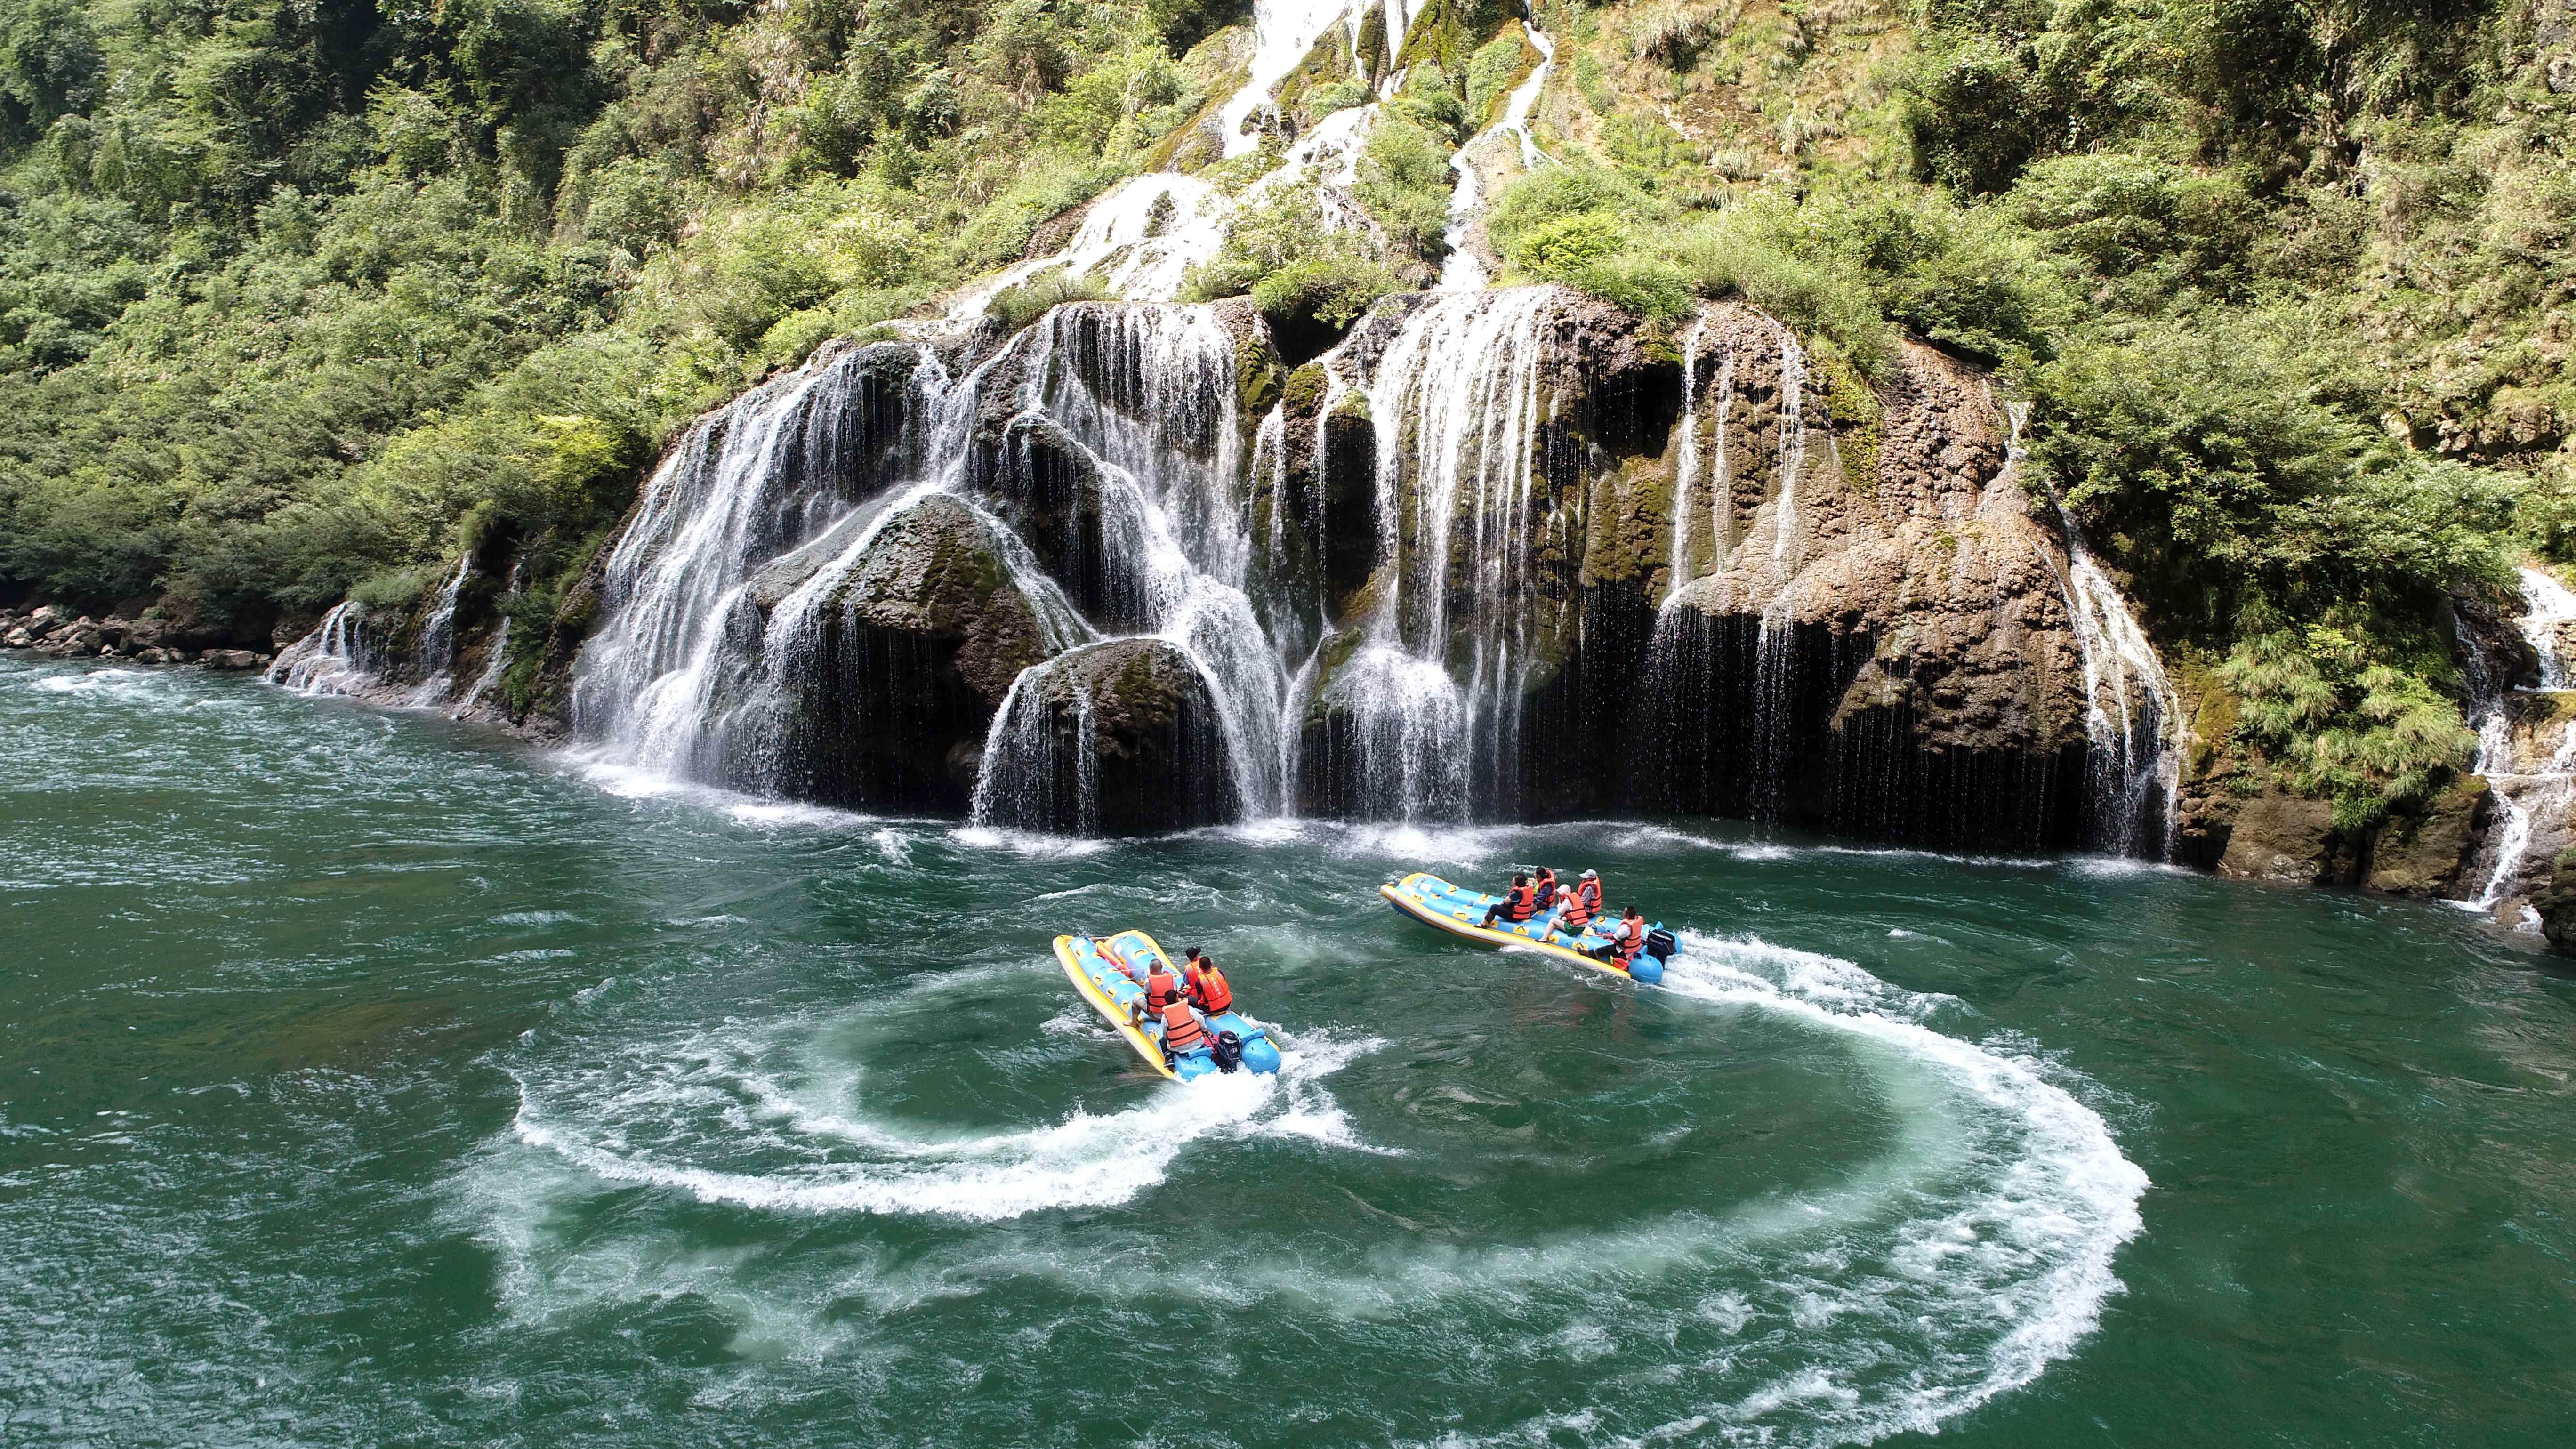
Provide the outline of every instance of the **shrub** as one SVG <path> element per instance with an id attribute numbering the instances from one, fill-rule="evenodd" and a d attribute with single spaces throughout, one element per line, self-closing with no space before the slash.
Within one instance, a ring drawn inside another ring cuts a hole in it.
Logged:
<path id="1" fill-rule="evenodd" d="M 1371 132 L 1359 169 L 1357 195 L 1368 211 L 1396 242 L 1417 257 L 1430 262 L 1443 255 L 1452 177 L 1449 150 L 1419 125 L 1392 119 L 1383 121 Z"/>
<path id="2" fill-rule="evenodd" d="M 1736 294 L 1803 334 L 1829 338 L 1864 377 L 1883 376 L 1894 356 L 1894 340 L 1867 287 L 1846 273 L 1837 274 L 1801 256 L 1787 244 L 1772 219 L 1747 207 L 1727 212 L 1662 239 L 1659 246 L 1699 295 L 1713 298 Z"/>
<path id="3" fill-rule="evenodd" d="M 1320 324 L 1335 331 L 1345 329 L 1382 296 L 1396 289 L 1398 280 L 1381 264 L 1350 257 L 1315 257 L 1298 260 L 1266 276 L 1250 290 L 1255 305 L 1276 324 L 1299 326 Z"/>
<path id="4" fill-rule="evenodd" d="M 1075 302 L 1108 300 L 1114 294 L 1104 282 L 1087 273 L 1076 275 L 1064 267 L 1047 268 L 1019 283 L 998 291 L 987 304 L 986 315 L 1002 322 L 1013 333 L 1027 327 L 1057 305 Z"/>
<path id="5" fill-rule="evenodd" d="M 1488 234 L 1497 252 L 1508 256 L 1523 236 L 1557 219 L 1588 212 L 1639 212 L 1647 205 L 1619 176 L 1603 167 L 1571 162 L 1543 167 L 1515 179 L 1496 196 L 1487 220 Z"/>
<path id="6" fill-rule="evenodd" d="M 1506 259 L 1526 274 L 1545 280 L 1565 280 L 1584 267 L 1626 251 L 1631 240 L 1619 219 L 1606 211 L 1587 211 L 1554 219 L 1520 235 L 1505 254 Z"/>
<path id="7" fill-rule="evenodd" d="M 1668 325 L 1692 315 L 1697 303 L 1689 279 L 1678 266 L 1665 259 L 1627 255 L 1608 255 L 1577 265 L 1563 278 L 1569 284 L 1649 320 Z"/>

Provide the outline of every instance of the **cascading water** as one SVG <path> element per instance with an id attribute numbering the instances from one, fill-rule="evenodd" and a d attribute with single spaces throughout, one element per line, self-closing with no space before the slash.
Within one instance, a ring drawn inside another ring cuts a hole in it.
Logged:
<path id="1" fill-rule="evenodd" d="M 2061 583 L 2062 599 L 2079 647 L 2084 679 L 2090 828 L 2097 846 L 2125 855 L 2170 860 L 2179 819 L 2181 705 L 2158 656 L 2120 591 L 2090 554 L 2080 529 L 2053 490 L 2068 561 Z M 2016 401 L 2002 405 L 2009 421 L 2005 470 L 1998 484 L 2016 477 L 2026 453 L 2020 441 L 2029 405 Z"/>
<path id="2" fill-rule="evenodd" d="M 417 668 L 423 680 L 412 696 L 415 704 L 429 704 L 443 699 L 451 690 L 456 640 L 454 622 L 464 587 L 472 573 L 473 555 L 470 549 L 461 556 L 454 574 L 449 576 L 421 629 L 416 652 Z"/>
<path id="3" fill-rule="evenodd" d="M 1807 442 L 1804 409 L 1806 358 L 1794 335 L 1783 325 L 1775 323 L 1780 349 L 1779 403 L 1781 434 L 1778 490 L 1774 506 L 1772 558 L 1776 578 L 1785 581 L 1797 571 L 1802 554 L 1797 542 L 1798 520 L 1796 490 L 1804 466 Z"/>
<path id="4" fill-rule="evenodd" d="M 507 670 L 514 623 L 508 614 L 504 613 L 490 643 L 485 665 L 452 710 L 454 718 L 464 719 L 499 684 Z M 528 561 L 524 554 L 513 566 L 507 585 L 508 592 L 515 595 L 524 588 Z"/>
<path id="5" fill-rule="evenodd" d="M 1531 22 L 1521 27 L 1527 42 L 1541 57 L 1528 76 L 1509 94 L 1502 116 L 1460 146 L 1450 159 L 1454 180 L 1444 237 L 1446 252 L 1438 287 L 1446 293 L 1483 291 L 1491 279 L 1472 245 L 1473 229 L 1484 211 L 1483 182 L 1474 158 L 1489 138 L 1505 135 L 1516 137 L 1521 168 L 1532 171 L 1548 159 L 1536 144 L 1527 120 L 1553 69 L 1554 43 Z"/>
<path id="6" fill-rule="evenodd" d="M 1385 583 L 1358 652 L 1331 685 L 1350 720 L 1361 808 L 1408 819 L 1511 808 L 1496 790 L 1516 752 L 1520 695 L 1533 660 L 1532 535 L 1536 522 L 1532 464 L 1540 410 L 1541 335 L 1557 295 L 1550 287 L 1437 297 L 1409 316 L 1367 389 L 1377 440 L 1378 561 Z"/>
<path id="7" fill-rule="evenodd" d="M 268 679 L 286 688 L 310 694 L 332 695 L 353 693 L 375 683 L 375 651 L 364 634 L 365 608 L 352 600 L 335 606 L 308 637 L 273 664 Z"/>
<path id="8" fill-rule="evenodd" d="M 2568 721 L 2548 759 L 2535 771 L 2520 770 L 2513 735 L 2524 701 L 2570 694 L 2560 630 L 2576 619 L 2576 594 L 2544 571 L 2526 567 L 2519 570 L 2519 588 L 2526 610 L 2513 622 L 2536 656 L 2536 689 L 2484 688 L 2473 708 L 2480 742 L 2473 770 L 2488 780 L 2502 818 L 2489 852 L 2492 858 L 2476 896 L 2459 903 L 2465 908 L 2489 913 L 2526 892 L 2533 840 L 2544 832 L 2561 841 L 2569 832 L 2571 807 L 2576 805 L 2576 720 Z M 2527 908 L 2520 924 L 2533 927 Z"/>
<path id="9" fill-rule="evenodd" d="M 923 348 L 908 373 L 891 378 L 872 351 L 854 351 L 751 392 L 692 427 L 648 481 L 634 519 L 606 560 L 602 594 L 611 617 L 584 651 L 573 699 L 576 726 L 640 766 L 676 776 L 717 773 L 722 761 L 700 759 L 716 716 L 746 684 L 763 625 L 746 587 L 758 567 L 855 518 L 851 497 L 895 478 L 918 479 L 928 463 L 923 441 L 961 437 L 973 389 L 956 387 L 935 355 Z M 854 564 L 857 550 L 844 550 L 835 561 Z"/>
<path id="10" fill-rule="evenodd" d="M 1109 569 L 1132 576 L 1132 591 L 1144 600 L 1144 631 L 1177 647 L 1197 668 L 1214 698 L 1242 808 L 1253 815 L 1275 814 L 1287 806 L 1287 784 L 1278 765 L 1284 754 L 1287 668 L 1258 618 L 1245 586 L 1252 558 L 1251 497 L 1239 484 L 1240 423 L 1235 402 L 1233 336 L 1205 307 L 1080 306 L 1060 309 L 1038 327 L 1021 403 L 1059 425 L 1098 470 Z"/>
<path id="11" fill-rule="evenodd" d="M 1270 98 L 1274 89 L 1294 70 L 1324 33 L 1337 23 L 1349 22 L 1355 44 L 1360 22 L 1369 0 L 1254 0 L 1255 49 L 1246 83 L 1219 108 L 1218 124 L 1225 158 L 1245 156 L 1259 147 L 1262 135 L 1247 124 Z M 1388 27 L 1400 37 L 1401 28 Z"/>

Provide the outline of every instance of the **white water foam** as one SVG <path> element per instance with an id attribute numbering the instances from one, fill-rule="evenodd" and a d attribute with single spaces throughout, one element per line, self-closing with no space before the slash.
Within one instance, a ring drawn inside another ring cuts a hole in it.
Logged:
<path id="1" fill-rule="evenodd" d="M 821 1090 L 784 1085 L 771 1062 L 784 1038 L 811 1029 L 809 1022 L 727 1026 L 682 1042 L 642 1045 L 583 1068 L 521 1068 L 514 1137 L 602 1181 L 655 1186 L 704 1202 L 772 1212 L 908 1214 L 993 1222 L 1051 1209 L 1115 1206 L 1161 1183 L 1176 1160 L 1211 1139 L 1295 1138 L 1335 1147 L 1363 1147 L 1323 1080 L 1384 1042 L 1301 1032 L 1277 1075 L 1222 1074 L 1156 1091 L 1138 1106 L 1100 1116 L 1081 1111 L 1047 1125 L 941 1137 L 848 1112 Z M 935 990 L 954 991 L 975 973 L 949 972 L 934 977 Z"/>

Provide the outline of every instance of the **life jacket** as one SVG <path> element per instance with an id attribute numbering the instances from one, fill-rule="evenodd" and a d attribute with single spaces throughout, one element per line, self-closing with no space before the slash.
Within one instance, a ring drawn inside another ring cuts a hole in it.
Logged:
<path id="1" fill-rule="evenodd" d="M 1535 887 L 1534 902 L 1538 910 L 1546 910 L 1552 905 L 1559 892 L 1558 881 L 1552 872 L 1543 872 Z"/>
<path id="2" fill-rule="evenodd" d="M 1618 957 L 1622 963 L 1632 961 L 1642 948 L 1648 928 L 1646 922 L 1641 918 L 1623 920 L 1613 937 Z"/>
<path id="3" fill-rule="evenodd" d="M 1189 985 L 1192 998 L 1201 1010 L 1211 1015 L 1230 1010 L 1232 1003 L 1230 986 L 1220 971 L 1211 964 L 1203 964 L 1193 969 Z"/>
<path id="4" fill-rule="evenodd" d="M 1163 1010 L 1164 1032 L 1162 1045 L 1166 1053 L 1175 1057 L 1204 1043 L 1206 1032 L 1187 1003 L 1175 1000 Z"/>
<path id="5" fill-rule="evenodd" d="M 1180 994 L 1181 985 L 1164 964 L 1158 962 L 1145 982 L 1148 1007 L 1159 1013 Z"/>
<path id="6" fill-rule="evenodd" d="M 1582 900 L 1588 917 L 1600 915 L 1602 894 L 1600 884 L 1597 878 L 1580 882 L 1575 889 L 1575 894 Z"/>
<path id="7" fill-rule="evenodd" d="M 1516 886 L 1508 891 L 1505 899 L 1504 918 L 1513 922 L 1526 922 L 1536 911 L 1535 889 L 1528 886 Z"/>
<path id="8" fill-rule="evenodd" d="M 1581 891 L 1568 891 L 1560 897 L 1562 904 L 1558 919 L 1560 927 L 1568 931 L 1579 931 L 1593 919 L 1593 909 Z"/>

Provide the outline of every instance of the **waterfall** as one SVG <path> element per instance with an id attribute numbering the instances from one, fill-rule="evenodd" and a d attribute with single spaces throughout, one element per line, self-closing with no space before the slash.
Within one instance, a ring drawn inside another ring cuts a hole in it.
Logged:
<path id="1" fill-rule="evenodd" d="M 435 703 L 450 691 L 455 647 L 454 620 L 464 586 L 472 572 L 473 554 L 469 548 L 460 558 L 456 570 L 447 580 L 421 628 L 415 658 L 422 682 L 413 693 L 413 704 Z"/>
<path id="2" fill-rule="evenodd" d="M 1806 431 L 1803 407 L 1807 364 L 1802 348 L 1786 326 L 1774 322 L 1781 355 L 1778 405 L 1781 431 L 1777 497 L 1774 507 L 1774 534 L 1772 552 L 1775 577 L 1784 582 L 1796 572 L 1800 560 L 1792 555 L 1797 526 L 1796 489 L 1805 461 Z"/>
<path id="3" fill-rule="evenodd" d="M 1540 53 L 1541 60 L 1507 99 L 1505 114 L 1494 129 L 1512 134 L 1517 137 L 1523 170 L 1533 170 L 1549 159 L 1537 145 L 1528 124 L 1528 116 L 1552 72 L 1555 48 L 1553 41 L 1535 25 L 1534 18 L 1522 27 L 1527 43 Z"/>
<path id="4" fill-rule="evenodd" d="M 1669 509 L 1671 536 L 1669 547 L 1667 585 L 1661 606 L 1667 608 L 1691 580 L 1689 512 L 1692 487 L 1700 466 L 1700 390 L 1698 384 L 1698 362 L 1709 319 L 1703 312 L 1685 334 L 1683 367 L 1684 415 L 1676 473 Z M 1722 461 L 1724 457 L 1723 418 L 1721 413 L 1718 452 L 1721 464 L 1717 488 L 1722 495 L 1724 485 Z M 1720 386 L 1721 407 L 1732 374 L 1729 368 Z"/>
<path id="5" fill-rule="evenodd" d="M 1245 591 L 1252 558 L 1252 493 L 1241 484 L 1234 339 L 1209 307 L 1084 305 L 1060 308 L 1041 325 L 1021 404 L 1057 422 L 1100 471 L 1104 524 L 1115 529 L 1110 569 L 1130 574 L 1130 588 L 1144 600 L 1144 632 L 1174 645 L 1192 661 L 1211 692 L 1227 742 L 1237 797 L 1253 816 L 1276 814 L 1288 804 L 1287 782 L 1275 764 L 1283 750 L 1289 672 Z"/>
<path id="6" fill-rule="evenodd" d="M 1355 35 L 1367 0 L 1254 0 L 1255 51 L 1246 81 L 1219 109 L 1218 126 L 1226 159 L 1247 155 L 1260 147 L 1260 135 L 1246 130 L 1246 124 L 1271 97 L 1271 92 L 1301 63 L 1315 44 L 1335 23 L 1349 20 Z"/>
<path id="7" fill-rule="evenodd" d="M 2567 694 L 2569 688 L 2559 629 L 2576 619 L 2576 594 L 2542 570 L 2523 566 L 2517 575 L 2525 610 L 2513 623 L 2536 655 L 2537 689 L 2498 689 L 2484 682 L 2472 704 L 2480 741 L 2473 771 L 2487 779 L 2504 819 L 2492 847 L 2493 861 L 2477 895 L 2459 904 L 2485 913 L 2524 893 L 2524 876 L 2531 860 L 2533 839 L 2545 827 L 2558 837 L 2567 834 L 2571 805 L 2576 805 L 2576 719 L 2567 723 L 2543 768 L 2529 772 L 2520 770 L 2513 739 L 2519 698 Z"/>
<path id="8" fill-rule="evenodd" d="M 920 444 L 939 438 L 956 454 L 975 390 L 954 384 L 936 355 L 924 347 L 894 380 L 878 348 L 851 352 L 754 390 L 690 428 L 647 482 L 633 519 L 606 560 L 601 596 L 608 619 L 584 650 L 572 700 L 575 727 L 638 764 L 673 775 L 696 774 L 711 718 L 746 680 L 748 649 L 763 629 L 745 588 L 755 569 L 854 518 L 851 497 L 890 474 L 917 479 L 929 461 Z"/>
<path id="9" fill-rule="evenodd" d="M 1438 281 L 1439 290 L 1452 293 L 1481 291 L 1490 283 L 1488 273 L 1470 245 L 1474 226 L 1483 213 L 1482 180 L 1473 157 L 1489 138 L 1507 134 L 1517 138 L 1521 168 L 1532 171 L 1549 159 L 1537 146 L 1526 120 L 1553 69 L 1554 44 L 1532 21 L 1521 26 L 1528 43 L 1542 57 L 1526 78 L 1510 93 L 1502 116 L 1462 144 L 1450 159 L 1454 180 L 1444 237 L 1447 252 Z"/>
<path id="10" fill-rule="evenodd" d="M 2086 703 L 2087 771 L 2091 827 L 2096 845 L 2119 854 L 2171 860 L 2178 821 L 2183 711 L 2159 658 L 2124 597 L 2089 552 L 2080 529 L 2052 487 L 2048 492 L 2058 511 L 2068 560 L 2060 593 L 2079 647 Z M 1996 485 L 2016 475 L 2026 454 L 2020 441 L 2029 405 L 2017 402 L 2003 405 L 2010 423 L 2005 470 Z"/>
<path id="11" fill-rule="evenodd" d="M 268 676 L 271 682 L 296 691 L 318 695 L 352 694 L 375 683 L 374 651 L 362 630 L 367 611 L 353 600 L 335 606 L 308 636 L 274 662 Z"/>
<path id="12" fill-rule="evenodd" d="M 1076 655 L 1071 651 L 1020 672 L 996 713 L 986 739 L 983 762 L 971 799 L 970 816 L 977 825 L 1060 829 L 1069 823 L 1074 834 L 1097 834 L 1100 816 L 1098 721 L 1090 692 L 1078 684 L 1069 689 L 1070 729 L 1059 729 L 1050 684 Z"/>
<path id="13" fill-rule="evenodd" d="M 1516 755 L 1522 687 L 1531 664 L 1533 456 L 1538 424 L 1541 335 L 1557 296 L 1550 287 L 1439 296 L 1410 314 L 1367 389 L 1377 442 L 1378 562 L 1385 581 L 1362 648 L 1332 684 L 1367 752 L 1366 797 L 1369 808 L 1409 818 L 1509 804 L 1475 798 L 1468 781 L 1496 782 Z"/>

